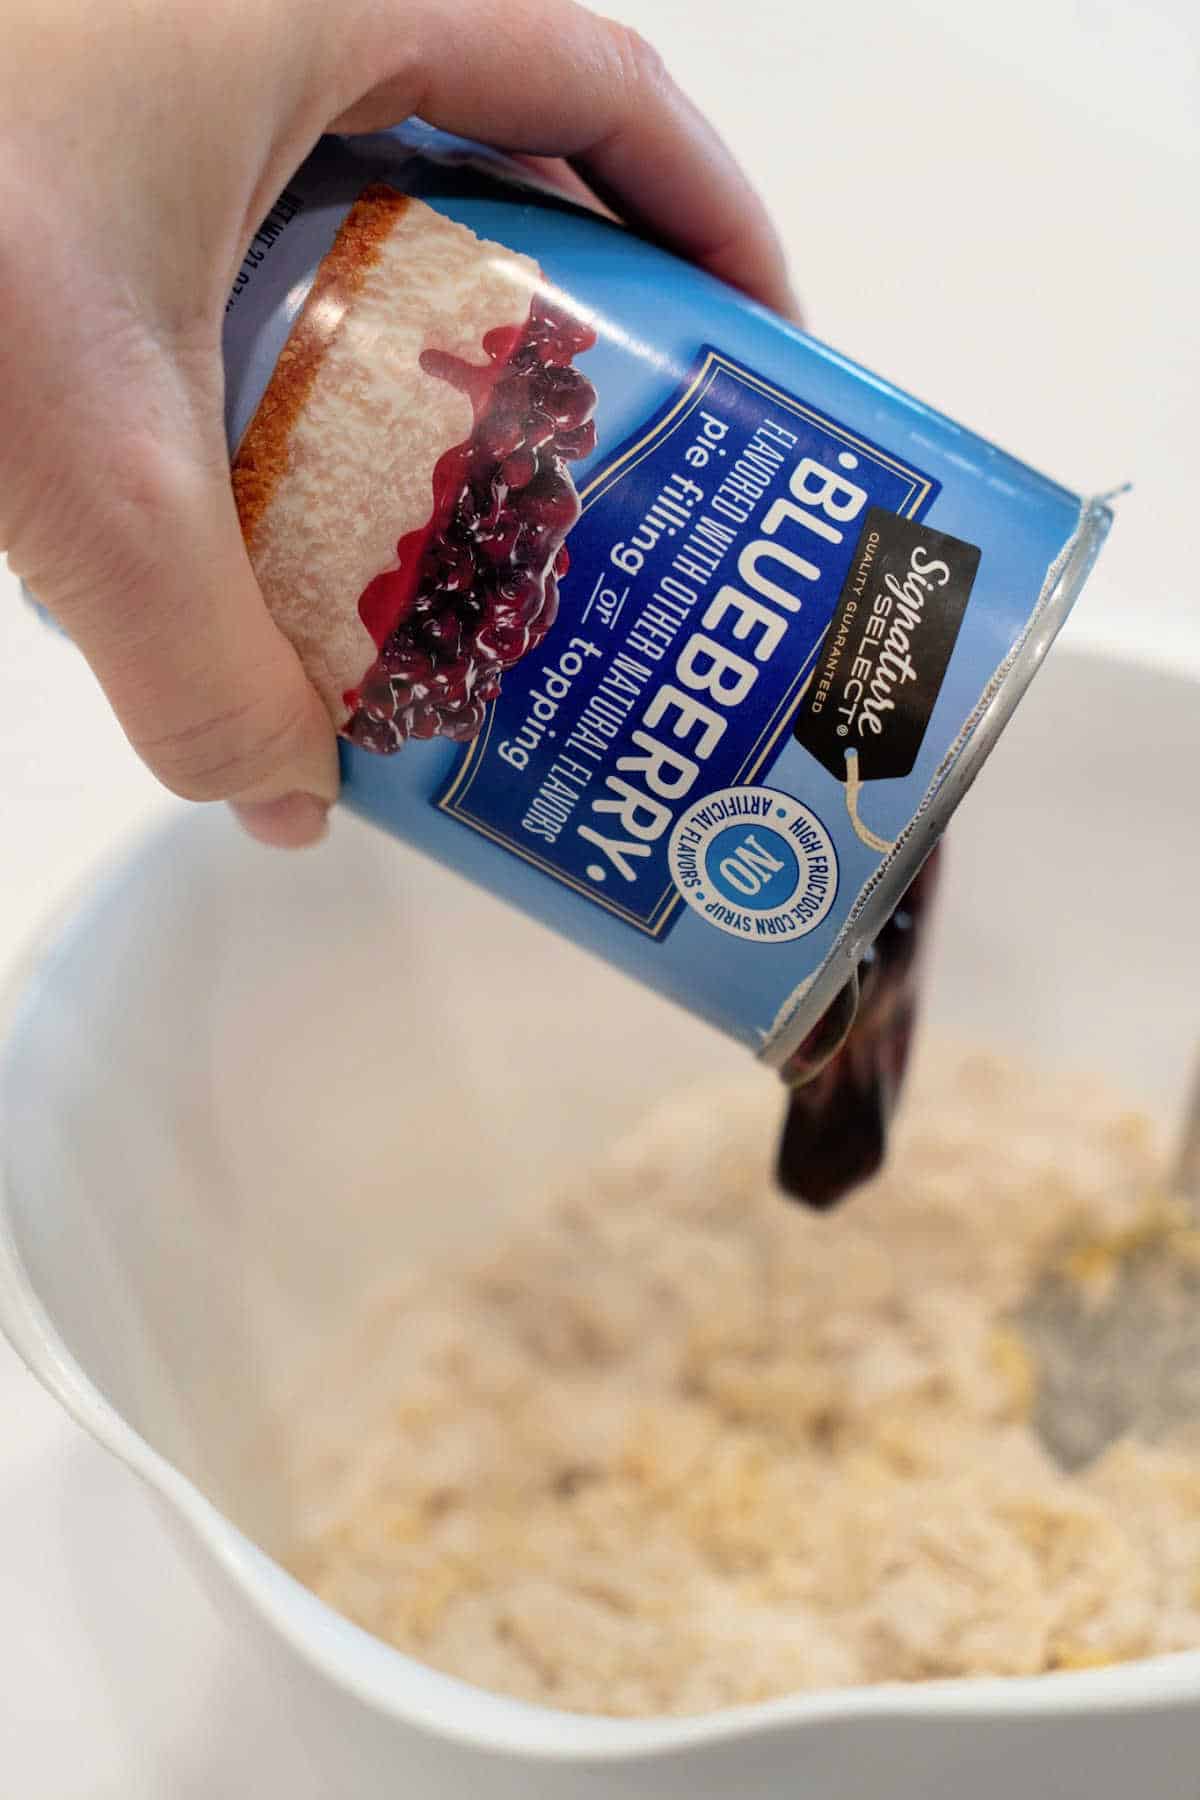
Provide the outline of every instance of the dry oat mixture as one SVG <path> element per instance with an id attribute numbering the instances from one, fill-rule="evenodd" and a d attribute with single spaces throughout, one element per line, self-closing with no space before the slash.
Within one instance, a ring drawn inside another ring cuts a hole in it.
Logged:
<path id="1" fill-rule="evenodd" d="M 1061 1476 L 1026 1425 L 1033 1370 L 1005 1315 L 1062 1244 L 1121 1232 L 1138 1218 L 1159 1176 L 1150 1131 L 1095 1084 L 1046 1077 L 984 1057 L 967 1057 L 919 1073 L 888 1172 L 834 1216 L 814 1217 L 783 1204 L 769 1181 L 780 1101 L 762 1080 L 693 1093 L 661 1108 L 594 1173 L 487 1254 L 399 1288 L 372 1313 L 352 1354 L 389 1396 L 374 1433 L 341 1468 L 321 1470 L 322 1507 L 291 1563 L 305 1581 L 358 1623 L 430 1664 L 487 1687 L 565 1709 L 623 1715 L 692 1713 L 812 1687 L 945 1676 L 1036 1673 L 1200 1645 L 1200 1452 L 1120 1443 L 1083 1477 Z"/>

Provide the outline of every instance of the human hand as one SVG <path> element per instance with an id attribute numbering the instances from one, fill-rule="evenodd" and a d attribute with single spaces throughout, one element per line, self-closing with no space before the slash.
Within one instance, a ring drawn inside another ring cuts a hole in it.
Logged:
<path id="1" fill-rule="evenodd" d="M 781 253 L 759 202 L 714 134 L 637 35 L 564 0 L 457 0 L 452 17 L 445 0 L 211 0 L 203 7 L 167 0 L 7 0 L 0 84 L 0 256 L 4 330 L 0 343 L 0 549 L 85 654 L 135 749 L 166 786 L 191 800 L 229 800 L 255 837 L 297 847 L 320 837 L 339 779 L 333 728 L 295 653 L 269 617 L 248 562 L 232 497 L 223 420 L 221 329 L 226 297 L 249 240 L 272 201 L 324 131 L 373 131 L 415 113 L 451 131 L 534 156 L 560 158 L 626 220 L 780 311 L 793 307 Z"/>

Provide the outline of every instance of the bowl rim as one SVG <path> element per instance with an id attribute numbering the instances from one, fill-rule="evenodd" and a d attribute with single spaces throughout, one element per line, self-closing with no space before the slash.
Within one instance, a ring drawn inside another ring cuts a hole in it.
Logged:
<path id="1" fill-rule="evenodd" d="M 1200 1648 L 1104 1667 L 1023 1677 L 981 1677 L 818 1690 L 700 1715 L 623 1720 L 566 1711 L 507 1698 L 430 1668 L 343 1618 L 242 1533 L 198 1487 L 132 1427 L 79 1366 L 42 1303 L 21 1258 L 10 1213 L 4 1155 L 6 1070 L 20 1055 L 23 1032 L 46 988 L 100 915 L 189 828 L 193 815 L 183 811 L 125 840 L 80 882 L 33 935 L 0 989 L 0 1328 L 31 1372 L 82 1428 L 146 1484 L 265 1625 L 311 1668 L 338 1689 L 400 1725 L 480 1751 L 553 1764 L 608 1764 L 650 1760 L 765 1736 L 807 1733 L 842 1721 L 1011 1722 L 1059 1717 L 1064 1723 L 1098 1713 L 1153 1711 L 1200 1703 Z M 1179 679 L 1180 670 L 1155 660 L 1064 647 L 1061 660 L 1135 662 L 1146 675 Z"/>

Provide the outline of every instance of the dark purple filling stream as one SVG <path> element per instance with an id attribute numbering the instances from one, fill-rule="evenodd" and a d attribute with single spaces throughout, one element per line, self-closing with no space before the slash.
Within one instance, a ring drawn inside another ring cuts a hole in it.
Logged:
<path id="1" fill-rule="evenodd" d="M 853 990 L 844 990 L 784 1067 L 783 1079 L 793 1085 L 778 1156 L 777 1177 L 786 1194 L 816 1209 L 828 1209 L 877 1172 L 884 1161 L 890 1124 L 902 1089 L 917 1009 L 922 952 L 938 878 L 940 853 L 933 852 L 859 966 L 859 1007 L 840 1047 L 810 1079 L 806 1071 L 821 1064 L 844 1030 Z"/>

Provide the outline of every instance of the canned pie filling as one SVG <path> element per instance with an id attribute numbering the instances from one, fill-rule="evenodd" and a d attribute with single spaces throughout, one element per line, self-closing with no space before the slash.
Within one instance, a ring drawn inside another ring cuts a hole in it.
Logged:
<path id="1" fill-rule="evenodd" d="M 787 1191 L 825 1206 L 878 1166 L 905 1062 L 933 876 L 921 867 L 1076 596 L 1108 527 L 1108 514 L 658 248 L 544 190 L 498 156 L 413 123 L 371 140 L 325 140 L 278 200 L 241 269 L 226 312 L 227 422 L 237 503 L 251 559 L 270 610 L 299 653 L 342 738 L 345 803 L 736 1036 L 796 1089 L 778 1170 Z"/>

